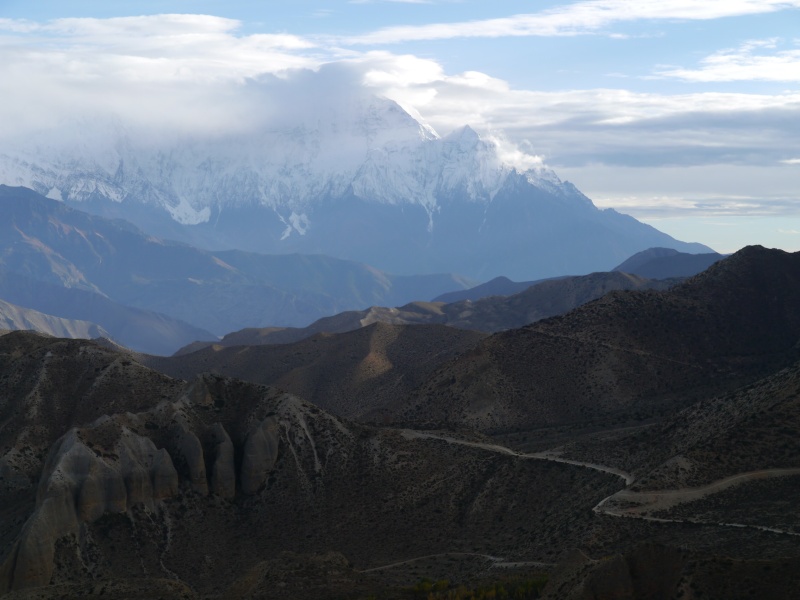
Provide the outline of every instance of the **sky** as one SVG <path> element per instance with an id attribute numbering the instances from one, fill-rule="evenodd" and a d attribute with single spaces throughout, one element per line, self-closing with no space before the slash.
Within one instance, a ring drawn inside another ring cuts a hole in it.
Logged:
<path id="1" fill-rule="evenodd" d="M 237 127 L 253 114 L 255 101 L 268 109 L 269 98 L 253 96 L 253 82 L 294 77 L 300 71 L 326 74 L 313 93 L 332 94 L 354 84 L 391 98 L 417 114 L 442 135 L 466 123 L 542 160 L 601 207 L 618 208 L 684 241 L 700 241 L 723 253 L 754 243 L 800 251 L 800 0 L 596 0 L 523 2 L 515 0 L 320 0 L 134 1 L 0 0 L 0 141 L 57 125 L 70 115 L 92 116 L 111 107 L 160 129 L 167 127 Z"/>

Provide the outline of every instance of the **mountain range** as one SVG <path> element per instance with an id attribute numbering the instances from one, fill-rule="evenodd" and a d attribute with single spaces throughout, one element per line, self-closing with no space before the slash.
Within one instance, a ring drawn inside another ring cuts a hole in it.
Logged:
<path id="1" fill-rule="evenodd" d="M 569 600 L 796 597 L 800 581 L 800 255 L 754 246 L 724 257 L 699 244 L 685 244 L 614 210 L 604 210 L 537 160 L 465 126 L 443 137 L 395 103 L 356 90 L 347 102 L 314 98 L 268 122 L 255 113 L 247 131 L 142 134 L 132 123 L 99 119 L 3 148 L 1 156 L 0 225 L 0 596 L 16 599 L 94 598 L 371 600 L 501 598 Z"/>
<path id="2" fill-rule="evenodd" d="M 662 290 L 674 286 L 679 280 L 652 280 L 620 272 L 611 272 L 559 278 L 536 283 L 518 293 L 507 296 L 494 296 L 448 303 L 442 302 L 415 302 L 396 308 L 374 306 L 360 311 L 348 311 L 320 319 L 305 328 L 248 328 L 225 335 L 222 339 L 211 342 L 198 341 L 180 349 L 176 354 L 187 354 L 209 346 L 214 348 L 249 345 L 283 344 L 301 340 L 320 333 L 330 334 L 351 331 L 376 323 L 399 325 L 425 325 L 436 324 L 489 333 L 521 327 L 545 318 L 561 314 L 615 290 L 645 289 Z M 464 292 L 478 295 L 486 286 L 477 286 Z M 460 295 L 457 291 L 442 297 Z"/>
<path id="3" fill-rule="evenodd" d="M 693 253 L 710 251 L 705 246 L 680 242 L 659 231 L 611 209 L 599 210 L 584 194 L 531 156 L 509 160 L 504 146 L 466 126 L 443 137 L 389 99 L 353 93 L 352 101 L 320 106 L 306 114 L 296 114 L 277 123 L 255 125 L 248 131 L 219 135 L 209 139 L 199 136 L 145 136 L 124 123 L 102 121 L 74 124 L 67 142 L 36 138 L 0 154 L 0 183 L 26 187 L 92 213 L 129 220 L 150 234 L 216 250 L 232 248 L 271 254 L 320 254 L 366 263 L 393 273 L 407 275 L 455 273 L 482 281 L 501 275 L 523 280 L 607 270 L 637 252 L 652 247 L 668 247 Z"/>
<path id="4" fill-rule="evenodd" d="M 0 260 L 2 296 L 7 301 L 61 317 L 93 320 L 110 332 L 119 342 L 138 350 L 167 354 L 196 339 L 209 339 L 248 326 L 271 325 L 305 325 L 323 316 L 375 304 L 402 304 L 420 297 L 429 298 L 451 289 L 469 287 L 470 281 L 453 275 L 393 276 L 364 264 L 318 256 L 287 255 L 270 256 L 237 251 L 211 252 L 149 236 L 126 222 L 89 215 L 27 189 L 0 186 L 0 242 L 4 250 Z M 127 332 L 118 320 L 124 315 L 133 330 Z"/>
<path id="5" fill-rule="evenodd" d="M 246 365 L 248 353 L 274 352 L 262 360 L 263 382 L 295 386 L 293 392 L 211 373 L 179 380 L 144 365 L 135 353 L 83 340 L 62 340 L 22 331 L 0 335 L 0 591 L 10 597 L 315 598 L 445 598 L 487 589 L 524 598 L 673 597 L 792 597 L 798 587 L 800 447 L 797 443 L 800 322 L 795 309 L 800 299 L 800 256 L 752 246 L 718 262 L 699 275 L 663 291 L 613 291 L 566 314 L 490 336 L 448 327 L 375 324 L 342 334 L 319 335 L 293 344 L 228 348 L 230 365 Z M 187 356 L 154 359 L 156 370 L 178 365 Z M 309 400 L 340 398 L 328 411 Z M 392 384 L 400 388 L 390 405 L 381 404 Z"/>

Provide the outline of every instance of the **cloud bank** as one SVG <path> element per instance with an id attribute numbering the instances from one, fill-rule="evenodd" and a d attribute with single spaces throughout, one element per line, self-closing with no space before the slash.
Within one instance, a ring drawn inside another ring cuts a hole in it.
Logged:
<path id="1" fill-rule="evenodd" d="M 647 20 L 707 20 L 760 14 L 800 7 L 800 0 L 705 0 L 701 3 L 694 0 L 587 0 L 535 13 L 519 14 L 510 17 L 458 22 L 388 27 L 363 35 L 339 38 L 340 43 L 352 45 L 381 45 L 424 40 L 440 40 L 458 38 L 491 38 L 516 36 L 569 36 L 600 32 L 616 24 Z"/>
<path id="2" fill-rule="evenodd" d="M 781 173 L 797 174 L 797 140 L 800 133 L 800 91 L 790 89 L 777 93 L 696 92 L 676 94 L 635 92 L 623 89 L 571 89 L 547 92 L 515 88 L 503 80 L 475 70 L 449 74 L 438 61 L 409 54 L 360 48 L 367 44 L 435 36 L 504 35 L 563 35 L 599 31 L 615 23 L 637 19 L 709 19 L 798 8 L 800 1 L 732 0 L 721 2 L 596 0 L 533 14 L 480 22 L 383 30 L 332 44 L 322 38 L 279 34 L 242 34 L 239 21 L 206 15 L 163 15 L 102 19 L 62 19 L 44 23 L 0 19 L 0 77 L 4 82 L 4 96 L 0 106 L 0 140 L 9 145 L 32 137 L 52 143 L 73 138 L 76 130 L 103 122 L 144 132 L 157 142 L 159 136 L 180 135 L 209 136 L 233 134 L 313 114 L 326 104 L 346 104 L 354 94 L 373 93 L 388 96 L 444 134 L 467 123 L 500 142 L 508 159 L 519 165 L 537 165 L 540 154 L 555 169 L 578 176 L 584 173 L 600 193 L 612 182 L 603 174 L 618 169 L 663 170 L 708 166 L 707 175 L 728 179 L 744 166 L 760 168 L 782 184 L 772 199 L 783 202 L 789 197 Z M 696 67 L 659 67 L 653 76 L 692 82 L 758 80 L 800 82 L 800 53 L 793 44 L 779 40 L 753 40 L 701 59 Z M 722 212 L 729 210 L 731 196 L 709 196 Z M 689 210 L 693 205 L 663 200 L 659 204 L 672 210 Z M 653 197 L 628 196 L 630 204 L 648 205 Z M 618 194 L 619 207 L 627 202 Z"/>

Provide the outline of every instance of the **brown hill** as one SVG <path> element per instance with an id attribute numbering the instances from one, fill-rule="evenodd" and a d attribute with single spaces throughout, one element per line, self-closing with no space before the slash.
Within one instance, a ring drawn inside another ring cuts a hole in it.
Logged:
<path id="1" fill-rule="evenodd" d="M 441 367 L 394 416 L 403 422 L 440 423 L 489 431 L 536 428 L 546 425 L 612 420 L 639 420 L 664 414 L 703 396 L 751 381 L 791 362 L 797 353 L 796 343 L 800 336 L 800 255 L 750 246 L 668 292 L 613 292 L 566 315 L 490 337 L 469 352 Z"/>
<path id="2" fill-rule="evenodd" d="M 217 345 L 189 354 L 167 358 L 142 356 L 140 361 L 173 377 L 188 379 L 205 371 L 253 382 L 277 386 L 316 404 L 337 415 L 352 418 L 374 419 L 386 407 L 400 402 L 429 376 L 437 366 L 476 345 L 486 334 L 436 325 L 410 326 L 375 322 L 363 328 L 340 334 L 321 334 L 292 344 L 226 347 Z"/>

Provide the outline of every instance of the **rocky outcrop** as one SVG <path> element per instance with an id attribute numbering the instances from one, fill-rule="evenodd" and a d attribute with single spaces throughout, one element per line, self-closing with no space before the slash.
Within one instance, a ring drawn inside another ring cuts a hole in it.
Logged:
<path id="1" fill-rule="evenodd" d="M 111 453 L 95 450 L 83 439 L 82 430 L 72 428 L 53 446 L 47 458 L 37 491 L 36 509 L 26 523 L 16 544 L 3 566 L 3 584 L 7 589 L 23 589 L 48 584 L 52 575 L 55 544 L 58 539 L 71 535 L 78 536 L 82 523 L 95 521 L 107 513 L 124 513 L 136 504 L 152 508 L 155 502 L 174 494 L 178 489 L 178 475 L 166 450 L 157 449 L 152 441 L 123 427 Z"/>
<path id="2" fill-rule="evenodd" d="M 168 452 L 162 448 L 156 454 L 154 458 L 151 473 L 153 489 L 153 499 L 157 501 L 173 496 L 178 493 L 179 485 L 179 480 L 178 475 L 171 458 Z"/>
<path id="3" fill-rule="evenodd" d="M 273 417 L 268 417 L 253 428 L 248 435 L 245 443 L 241 471 L 241 491 L 246 494 L 255 494 L 265 482 L 268 474 L 274 468 L 278 455 L 279 428 L 277 420 Z"/>
<path id="4" fill-rule="evenodd" d="M 176 425 L 174 432 L 174 447 L 179 470 L 190 482 L 192 489 L 203 495 L 208 495 L 208 485 L 205 462 L 202 444 L 195 434 L 182 425 Z"/>
<path id="5" fill-rule="evenodd" d="M 236 481 L 234 445 L 221 423 L 215 423 L 208 432 L 209 445 L 207 456 L 211 464 L 210 473 L 210 489 L 212 493 L 226 499 L 232 499 L 236 492 Z"/>

